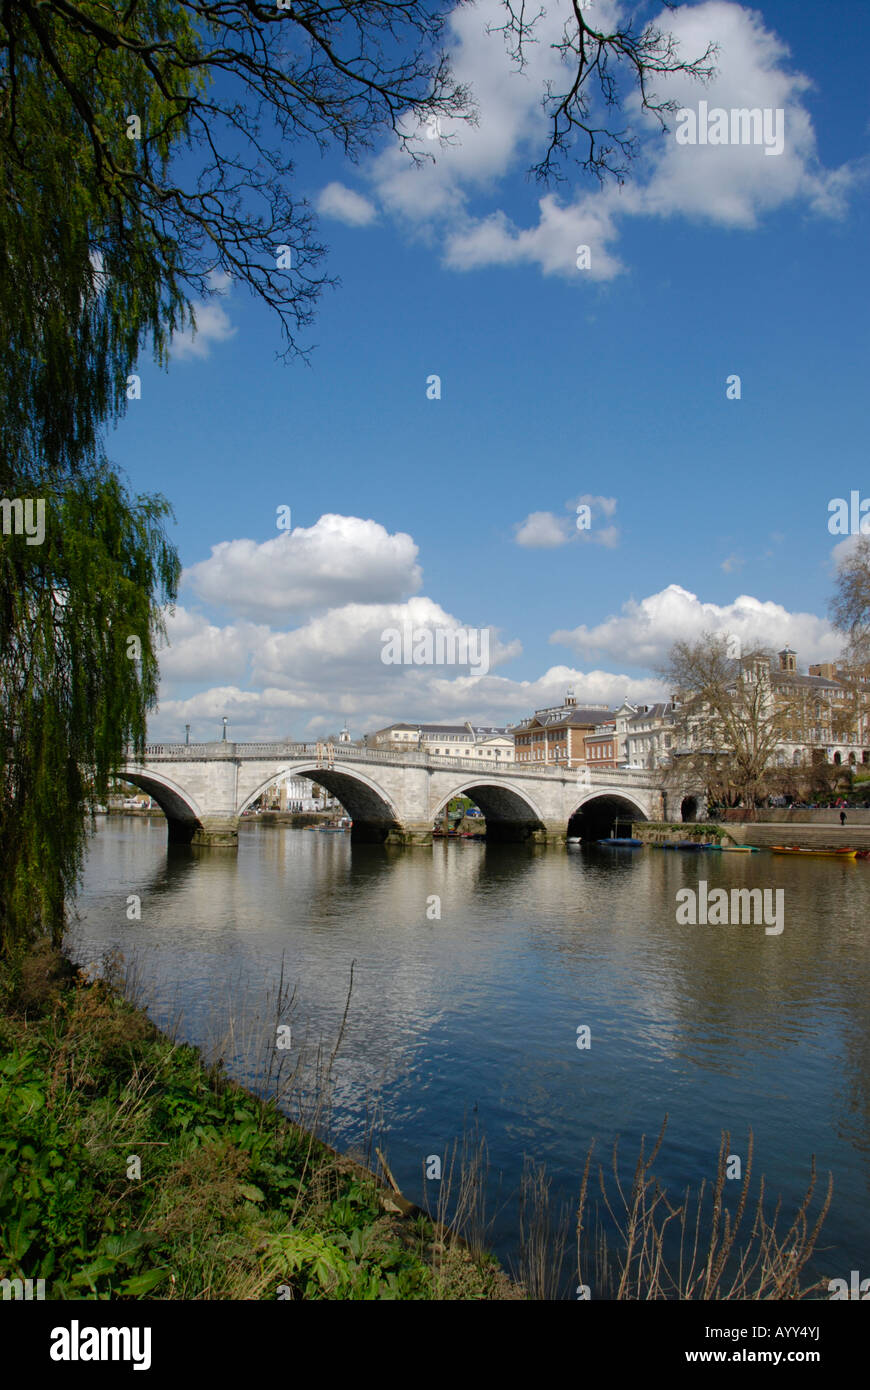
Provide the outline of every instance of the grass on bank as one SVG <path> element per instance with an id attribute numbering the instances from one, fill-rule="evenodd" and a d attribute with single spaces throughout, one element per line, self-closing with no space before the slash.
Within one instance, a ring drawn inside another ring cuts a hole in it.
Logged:
<path id="1" fill-rule="evenodd" d="M 44 1279 L 46 1299 L 276 1299 L 364 1300 L 499 1299 L 522 1297 L 487 1255 L 472 1252 L 424 1217 L 402 1217 L 370 1177 L 214 1068 L 207 1069 L 196 1049 L 170 1041 L 109 982 L 90 982 L 57 952 L 44 945 L 22 959 L 2 977 L 3 1007 L 0 1016 L 0 1277 Z"/>

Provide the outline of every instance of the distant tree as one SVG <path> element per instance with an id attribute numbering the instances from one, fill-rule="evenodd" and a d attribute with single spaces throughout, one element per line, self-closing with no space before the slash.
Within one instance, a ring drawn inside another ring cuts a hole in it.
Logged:
<path id="1" fill-rule="evenodd" d="M 850 665 L 858 666 L 870 664 L 870 535 L 860 535 L 838 564 L 834 594 L 829 609 L 835 628 L 849 639 L 846 658 Z"/>
<path id="2" fill-rule="evenodd" d="M 835 627 L 846 639 L 846 645 L 837 673 L 845 694 L 842 723 L 849 726 L 848 731 L 844 728 L 839 732 L 846 733 L 849 740 L 866 741 L 868 737 L 867 723 L 870 718 L 870 535 L 861 534 L 847 551 L 838 564 L 834 594 L 828 609 Z"/>
<path id="3" fill-rule="evenodd" d="M 695 642 L 682 641 L 675 643 L 660 674 L 679 696 L 674 716 L 677 755 L 672 759 L 671 775 L 677 779 L 698 778 L 705 784 L 708 799 L 717 804 L 736 804 L 739 800 L 751 808 L 767 794 L 774 765 L 775 749 L 791 732 L 795 715 L 794 702 L 771 689 L 770 674 L 771 652 L 762 647 L 742 652 L 740 659 L 730 656 L 728 639 L 719 634 L 705 633 Z"/>

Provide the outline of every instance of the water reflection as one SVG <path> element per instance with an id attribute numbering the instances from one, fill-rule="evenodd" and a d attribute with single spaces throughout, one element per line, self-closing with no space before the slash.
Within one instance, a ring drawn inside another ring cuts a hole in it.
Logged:
<path id="1" fill-rule="evenodd" d="M 75 951 L 88 960 L 111 948 L 141 953 L 149 1006 L 161 1022 L 183 1009 L 188 1037 L 201 1042 L 216 1009 L 230 1001 L 254 1018 L 281 965 L 298 990 L 293 1039 L 337 1036 L 352 962 L 355 990 L 335 1075 L 335 1139 L 348 1145 L 360 1139 L 372 1096 L 380 1092 L 391 1165 L 408 1196 L 419 1194 L 422 1159 L 445 1149 L 473 1113 L 489 1139 L 495 1205 L 517 1187 L 526 1153 L 546 1162 L 560 1194 L 573 1199 L 589 1140 L 603 1158 L 616 1135 L 630 1164 L 642 1133 L 655 1134 L 668 1111 L 669 1136 L 655 1171 L 679 1189 L 713 1173 L 723 1127 L 740 1154 L 751 1125 L 756 1139 L 755 1167 L 789 1207 L 803 1197 L 812 1153 L 821 1171 L 834 1170 L 836 1199 L 825 1229 L 826 1265 L 834 1273 L 867 1264 L 868 1088 L 868 921 L 870 863 L 803 863 L 768 855 L 668 854 L 654 851 L 562 850 L 465 842 L 412 850 L 350 844 L 350 838 L 255 824 L 243 829 L 238 857 L 167 846 L 162 823 L 108 820 L 94 837 L 81 896 Z M 714 886 L 785 889 L 785 930 L 776 937 L 757 927 L 681 926 L 675 922 L 676 892 L 703 879 Z M 516 1245 L 516 1212 L 508 1203 L 495 1224 L 496 1243 L 504 1254 Z M 126 920 L 127 895 L 141 896 L 141 920 Z M 591 1029 L 592 1047 L 578 1051 L 575 1034 L 582 1023 Z M 266 1013 L 256 1024 L 260 1047 L 270 1045 Z M 434 894 L 440 899 L 440 920 L 426 913 Z"/>

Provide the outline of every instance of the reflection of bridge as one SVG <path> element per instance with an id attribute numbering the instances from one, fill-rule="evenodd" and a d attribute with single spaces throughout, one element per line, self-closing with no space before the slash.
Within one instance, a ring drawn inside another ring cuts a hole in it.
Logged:
<path id="1" fill-rule="evenodd" d="M 588 817 L 590 811 L 606 835 L 613 820 L 668 819 L 670 795 L 662 787 L 660 773 L 636 771 L 578 771 L 525 768 L 517 763 L 484 767 L 473 758 L 434 756 L 422 751 L 394 752 L 343 745 L 220 742 L 196 745 L 148 744 L 141 762 L 130 756 L 119 774 L 151 795 L 166 813 L 170 841 L 236 845 L 240 815 L 279 777 L 302 776 L 315 780 L 338 798 L 353 819 L 353 838 L 407 844 L 431 842 L 433 823 L 451 798 L 466 794 L 481 808 L 490 839 L 564 840 L 572 816 Z"/>

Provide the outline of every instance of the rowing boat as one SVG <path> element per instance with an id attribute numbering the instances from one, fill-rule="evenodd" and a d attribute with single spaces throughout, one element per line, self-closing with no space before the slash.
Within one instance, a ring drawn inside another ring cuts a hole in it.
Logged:
<path id="1" fill-rule="evenodd" d="M 771 851 L 775 854 L 788 854 L 815 857 L 828 857 L 842 859 L 855 860 L 858 852 L 856 848 L 833 849 L 835 850 L 804 848 L 793 846 L 773 846 Z"/>

